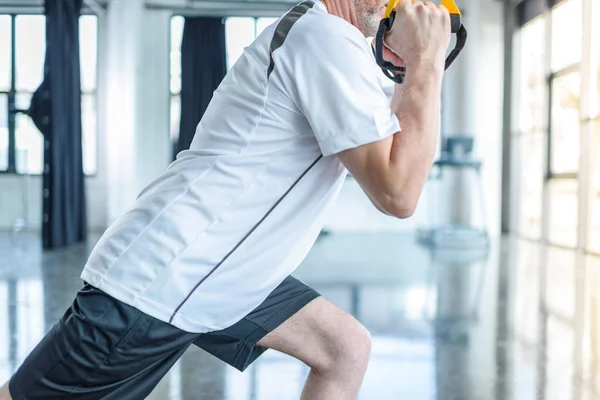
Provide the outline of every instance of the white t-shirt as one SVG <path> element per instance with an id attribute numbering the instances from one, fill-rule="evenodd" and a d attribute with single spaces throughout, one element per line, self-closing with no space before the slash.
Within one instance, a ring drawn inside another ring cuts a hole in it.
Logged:
<path id="1" fill-rule="evenodd" d="M 314 243 L 348 173 L 335 154 L 341 151 L 384 139 L 400 130 L 398 119 L 392 112 L 379 80 L 380 73 L 368 44 L 359 30 L 345 21 L 329 14 L 322 3 L 317 3 L 295 23 L 284 42 L 273 54 L 274 68 L 269 77 L 270 47 L 277 23 L 268 28 L 249 46 L 218 88 L 198 128 L 190 150 L 180 153 L 167 171 L 144 190 L 133 207 L 107 230 L 93 251 L 81 277 L 90 284 L 156 318 L 190 332 L 205 332 L 223 329 L 234 324 L 255 308 L 288 276 L 298 267 Z"/>

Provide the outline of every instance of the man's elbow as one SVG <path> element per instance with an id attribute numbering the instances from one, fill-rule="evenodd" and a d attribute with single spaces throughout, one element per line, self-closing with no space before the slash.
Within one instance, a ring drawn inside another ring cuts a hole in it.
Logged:
<path id="1" fill-rule="evenodd" d="M 417 201 L 412 199 L 405 196 L 400 195 L 389 198 L 386 202 L 385 209 L 386 213 L 390 215 L 399 219 L 405 219 L 409 218 L 413 216 L 416 210 L 417 206 Z"/>
<path id="2" fill-rule="evenodd" d="M 407 219 L 413 216 L 416 210 L 416 207 L 395 207 L 387 211 L 390 215 L 399 219 Z"/>

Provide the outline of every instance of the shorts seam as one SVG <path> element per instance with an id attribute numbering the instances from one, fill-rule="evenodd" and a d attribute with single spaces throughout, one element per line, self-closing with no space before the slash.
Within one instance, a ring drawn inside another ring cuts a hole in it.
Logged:
<path id="1" fill-rule="evenodd" d="M 82 342 L 78 340 L 78 345 L 71 347 L 66 351 L 61 356 L 58 361 L 54 364 L 40 376 L 40 377 L 29 389 L 28 393 L 30 393 L 40 384 L 41 380 L 61 362 L 64 360 L 67 355 L 72 353 L 75 349 L 81 346 Z M 96 318 L 102 318 L 107 315 L 110 310 L 115 309 L 107 306 L 105 312 Z M 93 323 L 86 332 L 86 337 L 91 332 L 94 327 Z M 19 390 L 20 394 L 24 400 L 28 397 L 23 394 L 24 393 Z M 9 385 L 9 392 L 10 390 L 10 383 Z M 73 307 L 73 305 L 70 306 Z"/>
<path id="2" fill-rule="evenodd" d="M 253 321 L 252 322 L 259 326 L 269 332 L 269 328 L 268 324 L 275 318 L 281 314 L 286 311 L 292 306 L 299 302 L 308 294 L 314 291 L 311 289 L 307 289 L 301 293 L 291 299 L 289 303 L 284 307 L 272 315 L 268 318 L 262 323 L 257 323 Z M 315 299 L 318 295 L 305 302 L 305 306 Z M 301 310 L 299 309 L 292 315 L 288 319 Z"/>
<path id="3" fill-rule="evenodd" d="M 242 341 L 243 346 L 237 353 L 233 361 L 233 365 L 240 370 L 243 366 L 239 365 L 240 360 L 243 355 L 247 357 L 251 354 L 255 346 L 256 348 L 256 343 L 252 344 L 250 339 L 254 337 L 255 333 L 262 329 L 264 334 L 262 337 L 266 336 L 270 332 L 266 328 L 259 324 L 250 320 L 246 320 L 257 326 L 256 328 L 249 333 Z"/>
<path id="4" fill-rule="evenodd" d="M 72 388 L 69 392 L 65 398 L 67 399 L 70 398 L 74 391 L 77 389 L 97 371 L 101 367 L 106 364 L 107 361 L 114 353 L 122 342 L 126 339 L 133 330 L 137 328 L 139 322 L 144 315 L 141 311 L 140 314 L 136 320 L 131 327 L 115 345 L 102 361 L 97 364 L 93 371 L 89 373 L 86 377 L 82 379 L 80 383 Z"/>

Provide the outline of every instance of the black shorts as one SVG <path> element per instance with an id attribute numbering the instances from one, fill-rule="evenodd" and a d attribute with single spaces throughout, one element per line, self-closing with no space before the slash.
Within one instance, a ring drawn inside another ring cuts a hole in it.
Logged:
<path id="1" fill-rule="evenodd" d="M 256 309 L 236 324 L 224 330 L 202 334 L 185 332 L 173 326 L 149 316 L 87 284 L 78 293 L 72 305 L 57 324 L 51 329 L 31 353 L 10 380 L 9 387 L 13 400 L 62 399 L 106 399 L 133 400 L 146 398 L 162 378 L 190 345 L 194 344 L 242 372 L 266 350 L 255 345 L 265 336 L 318 296 L 317 292 L 290 276 Z"/>

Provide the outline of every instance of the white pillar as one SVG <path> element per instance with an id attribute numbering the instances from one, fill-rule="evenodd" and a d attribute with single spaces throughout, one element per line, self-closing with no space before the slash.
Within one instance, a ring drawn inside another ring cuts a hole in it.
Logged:
<path id="1" fill-rule="evenodd" d="M 141 57 L 137 72 L 138 81 L 136 119 L 137 124 L 136 138 L 136 174 L 134 188 L 137 197 L 140 191 L 165 171 L 171 160 L 170 121 L 170 23 L 172 12 L 164 10 L 144 10 L 142 28 L 143 33 L 139 43 L 141 47 Z"/>
<path id="2" fill-rule="evenodd" d="M 478 80 L 476 95 L 476 101 L 477 107 L 473 109 L 476 116 L 476 155 L 483 160 L 483 191 L 485 195 L 487 219 L 491 235 L 499 235 L 501 231 L 502 156 L 503 113 L 504 79 L 504 33 L 503 2 L 488 0 L 481 3 L 481 10 L 479 18 L 481 28 L 478 33 L 480 40 L 479 49 L 476 61 Z"/>
<path id="3" fill-rule="evenodd" d="M 101 54 L 101 84 L 105 86 L 99 94 L 99 116 L 103 155 L 106 195 L 106 222 L 107 226 L 130 208 L 141 190 L 165 169 L 170 161 L 169 126 L 170 114 L 169 91 L 170 13 L 165 11 L 145 9 L 144 0 L 110 0 L 103 33 L 106 43 Z"/>
<path id="4" fill-rule="evenodd" d="M 467 45 L 458 58 L 447 71 L 444 80 L 442 127 L 444 136 L 475 136 L 475 149 L 474 156 L 483 160 L 483 181 L 488 227 L 492 236 L 500 233 L 500 198 L 501 184 L 503 73 L 503 16 L 502 3 L 491 0 L 462 0 L 457 3 L 463 12 L 464 24 L 468 31 Z M 467 175 L 472 172 L 449 173 L 440 188 L 442 192 L 436 197 L 449 199 L 447 203 L 440 205 L 442 222 L 451 222 L 459 224 L 480 224 L 479 194 L 474 180 Z"/>
<path id="5" fill-rule="evenodd" d="M 461 0 L 458 4 L 463 14 L 463 22 L 468 32 L 467 44 L 453 64 L 445 73 L 442 115 L 442 128 L 445 135 L 473 135 L 476 130 L 476 104 L 477 66 L 479 35 L 479 16 L 480 0 Z"/>

